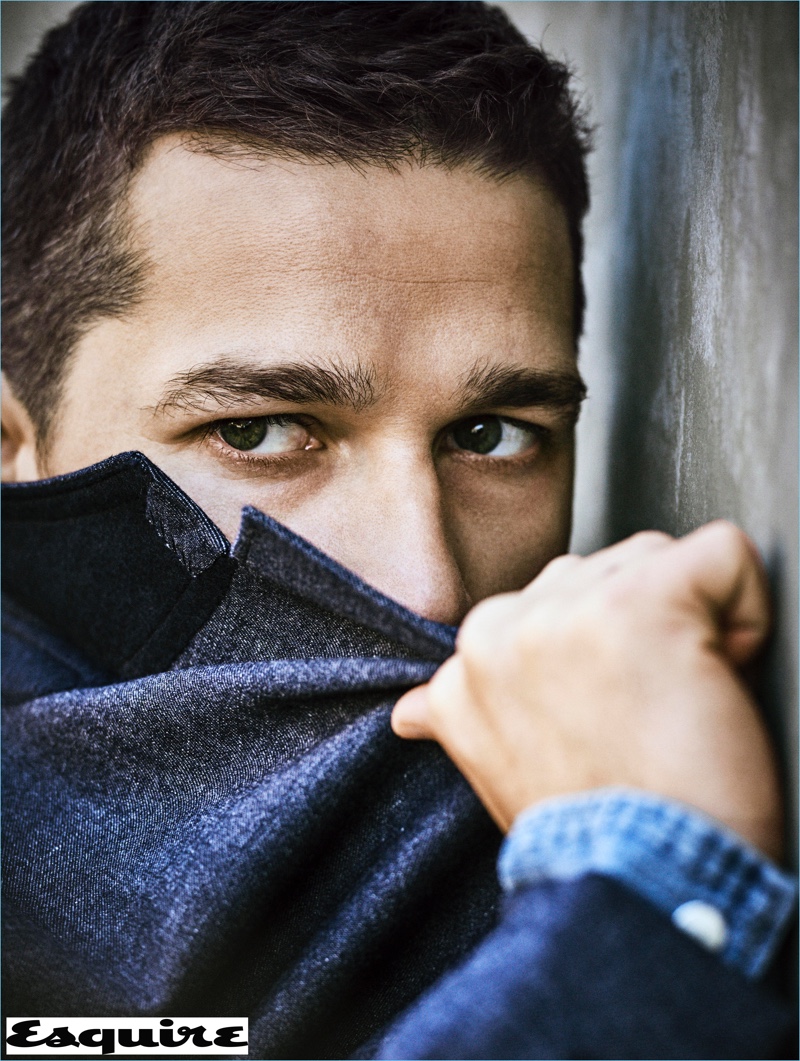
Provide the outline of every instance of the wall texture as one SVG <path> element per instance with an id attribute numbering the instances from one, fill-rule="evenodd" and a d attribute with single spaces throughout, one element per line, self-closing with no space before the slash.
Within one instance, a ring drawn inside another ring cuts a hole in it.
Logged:
<path id="1" fill-rule="evenodd" d="M 580 427 L 574 548 L 582 553 L 646 526 L 682 533 L 716 516 L 734 519 L 754 537 L 767 559 L 776 601 L 776 631 L 761 695 L 782 746 L 791 793 L 797 792 L 798 499 L 797 406 L 797 3 L 568 2 L 510 2 L 501 4 L 530 37 L 572 63 L 597 128 L 597 148 L 590 163 L 594 204 L 588 221 L 586 274 L 589 308 L 581 359 L 591 394 Z M 72 3 L 3 2 L 3 74 L 12 74 L 44 28 L 67 13 Z"/>
<path id="2" fill-rule="evenodd" d="M 3 77 L 6 78 L 19 72 L 29 54 L 36 49 L 39 40 L 47 29 L 65 19 L 71 9 L 77 5 L 69 0 L 2 0 L 2 63 Z"/>
<path id="3" fill-rule="evenodd" d="M 615 264 L 613 286 L 620 385 L 615 406 L 607 509 L 610 532 L 615 538 L 648 523 L 679 533 L 719 515 L 734 519 L 753 536 L 768 561 L 779 617 L 763 698 L 783 743 L 792 791 L 797 787 L 797 722 L 797 397 L 798 393 L 797 280 L 797 7 L 793 4 L 707 4 L 653 5 L 634 18 L 627 79 L 640 88 L 624 102 L 625 143 L 620 172 L 620 254 Z"/>
<path id="4" fill-rule="evenodd" d="M 790 792 L 797 793 L 798 367 L 797 4 L 791 3 L 510 3 L 502 5 L 533 39 L 572 58 L 599 130 L 592 167 L 594 207 L 588 225 L 587 287 L 590 307 L 581 361 L 591 395 L 581 434 L 574 548 L 580 551 L 652 526 L 680 535 L 715 517 L 732 518 L 754 537 L 767 561 L 776 602 L 776 633 L 765 670 L 761 697 L 782 747 Z"/>

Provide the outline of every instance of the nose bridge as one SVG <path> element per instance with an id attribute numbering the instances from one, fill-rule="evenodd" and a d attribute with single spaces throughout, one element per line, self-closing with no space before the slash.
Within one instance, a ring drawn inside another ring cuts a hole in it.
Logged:
<path id="1" fill-rule="evenodd" d="M 395 444 L 386 448 L 379 458 L 363 462 L 359 471 L 357 488 L 361 502 L 352 508 L 353 514 L 363 525 L 354 529 L 354 539 L 359 542 L 357 565 L 358 573 L 377 588 L 419 614 L 439 622 L 457 624 L 470 605 L 447 524 L 447 518 L 432 452 L 417 446 Z"/>

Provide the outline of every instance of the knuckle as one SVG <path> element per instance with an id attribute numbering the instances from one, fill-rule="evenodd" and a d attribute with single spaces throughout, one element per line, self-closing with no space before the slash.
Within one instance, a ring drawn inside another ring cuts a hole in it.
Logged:
<path id="1" fill-rule="evenodd" d="M 517 593 L 491 599 L 481 605 L 469 616 L 459 640 L 457 656 L 463 661 L 465 679 L 474 689 L 484 689 L 516 672 L 521 663 L 535 655 L 542 640 L 542 607 Z"/>
<path id="2" fill-rule="evenodd" d="M 741 528 L 728 520 L 720 519 L 704 525 L 688 537 L 691 549 L 701 550 L 739 565 L 744 570 L 763 570 L 763 562 L 757 545 Z M 692 546 L 692 540 L 696 542 L 696 546 Z"/>
<path id="3" fill-rule="evenodd" d="M 575 554 L 562 554 L 549 561 L 544 567 L 540 573 L 557 574 L 561 574 L 573 569 L 582 563 L 583 558 Z"/>
<path id="4" fill-rule="evenodd" d="M 725 519 L 717 519 L 700 528 L 698 533 L 708 537 L 714 537 L 721 545 L 738 549 L 750 544 L 750 540 L 744 532 L 734 523 Z"/>
<path id="5" fill-rule="evenodd" d="M 528 598 L 555 591 L 558 587 L 567 583 L 570 576 L 585 562 L 585 558 L 575 554 L 562 554 L 550 560 L 528 584 L 522 591 L 522 595 Z"/>
<path id="6" fill-rule="evenodd" d="M 631 543 L 635 543 L 640 546 L 657 546 L 669 544 L 674 540 L 672 536 L 662 531 L 651 529 L 636 532 L 629 540 Z"/>
<path id="7" fill-rule="evenodd" d="M 738 526 L 731 521 L 726 519 L 719 519 L 711 522 L 706 525 L 706 531 L 714 533 L 723 538 L 730 540 L 738 539 L 743 533 Z"/>
<path id="8" fill-rule="evenodd" d="M 476 664 L 492 656 L 496 649 L 496 641 L 508 624 L 509 614 L 509 594 L 488 598 L 478 604 L 468 613 L 459 630 L 456 643 L 457 650 L 460 656 Z"/>

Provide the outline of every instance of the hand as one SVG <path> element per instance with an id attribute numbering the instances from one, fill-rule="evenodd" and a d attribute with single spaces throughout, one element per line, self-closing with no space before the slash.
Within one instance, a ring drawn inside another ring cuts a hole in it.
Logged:
<path id="1" fill-rule="evenodd" d="M 525 590 L 487 599 L 470 612 L 459 633 L 455 654 L 428 683 L 406 694 L 395 707 L 391 726 L 400 737 L 437 739 L 465 776 L 500 827 L 506 830 L 520 811 L 548 797 L 612 785 L 639 788 L 695 806 L 777 860 L 781 852 L 781 805 L 774 757 L 758 709 L 737 671 L 754 657 L 768 632 L 769 614 L 765 577 L 753 543 L 731 523 L 715 522 L 679 540 L 648 531 L 586 558 L 570 555 L 553 560 Z"/>

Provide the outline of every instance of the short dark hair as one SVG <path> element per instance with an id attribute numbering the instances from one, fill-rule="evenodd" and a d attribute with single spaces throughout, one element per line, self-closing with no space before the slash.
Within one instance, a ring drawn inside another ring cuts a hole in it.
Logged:
<path id="1" fill-rule="evenodd" d="M 580 335 L 584 307 L 581 223 L 589 202 L 585 163 L 590 133 L 569 87 L 569 70 L 526 42 L 500 9 L 477 2 L 281 2 L 168 0 L 164 2 L 97 2 L 80 5 L 66 23 L 50 31 L 22 76 L 12 82 L 3 131 L 4 367 L 43 444 L 50 428 L 66 361 L 83 330 L 98 318 L 122 314 L 141 295 L 143 269 L 134 252 L 123 209 L 127 186 L 149 143 L 164 133 L 187 132 L 201 151 L 227 140 L 256 153 L 390 166 L 407 157 L 449 166 L 468 164 L 496 179 L 527 172 L 543 178 L 566 209 L 575 265 L 575 330 Z"/>

